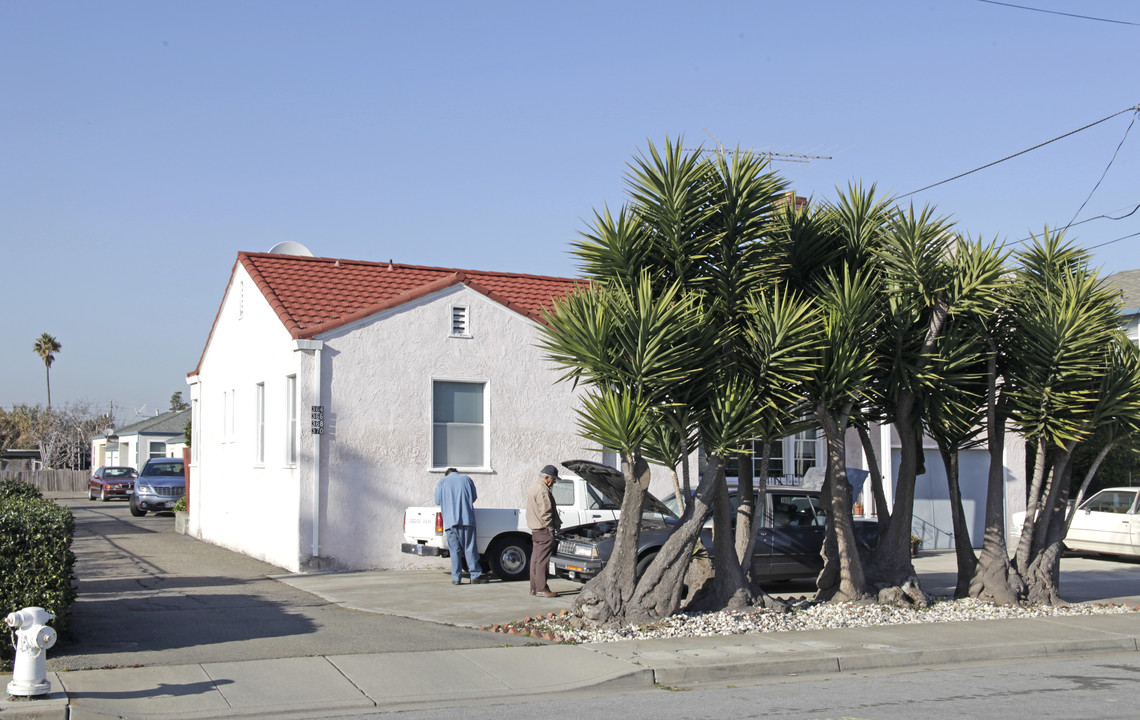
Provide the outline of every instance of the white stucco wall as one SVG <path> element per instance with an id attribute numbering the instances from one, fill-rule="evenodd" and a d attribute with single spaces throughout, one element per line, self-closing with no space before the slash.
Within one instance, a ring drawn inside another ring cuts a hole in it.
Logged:
<path id="1" fill-rule="evenodd" d="M 525 489 L 543 465 L 576 458 L 602 460 L 600 453 L 588 451 L 576 433 L 574 408 L 577 401 L 568 383 L 555 384 L 558 375 L 537 350 L 538 328 L 532 321 L 461 285 L 323 336 L 325 372 L 322 392 L 327 427 L 322 446 L 320 552 L 326 565 L 356 568 L 389 568 L 423 564 L 424 560 L 401 554 L 403 511 L 409 505 L 432 504 L 434 486 L 442 474 L 431 466 L 432 379 L 484 381 L 488 398 L 489 455 L 486 468 L 465 470 L 477 483 L 480 506 L 520 507 Z M 467 305 L 471 331 L 469 339 L 450 336 L 452 305 Z M 304 474 L 301 494 L 304 517 L 311 502 L 310 475 Z M 311 544 L 311 523 L 302 522 L 302 547 Z"/>
<path id="2" fill-rule="evenodd" d="M 201 361 L 198 377 L 191 380 L 190 396 L 194 409 L 188 530 L 193 536 L 291 570 L 300 568 L 298 505 L 299 468 L 286 462 L 286 376 L 300 374 L 300 359 L 293 349 L 294 342 L 240 263 L 224 298 L 212 336 Z M 256 384 L 265 386 L 265 460 L 259 464 L 255 451 L 256 427 Z M 227 433 L 227 395 L 231 404 L 232 426 Z M 299 423 L 307 419 L 307 407 L 301 415 Z"/>

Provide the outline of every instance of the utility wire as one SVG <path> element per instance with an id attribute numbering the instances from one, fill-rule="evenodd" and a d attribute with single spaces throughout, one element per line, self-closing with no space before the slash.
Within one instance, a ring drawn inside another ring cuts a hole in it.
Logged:
<path id="1" fill-rule="evenodd" d="M 1107 219 L 1116 221 L 1125 219 L 1133 215 L 1140 210 L 1140 203 L 1128 212 L 1118 217 L 1104 214 L 1085 219 L 1071 224 L 1061 229 L 1063 230 L 1097 220 L 1102 219 Z M 1011 243 L 1015 245 L 1030 241 L 1033 237 L 1031 236 L 1022 238 Z M 1110 244 L 1126 238 L 1118 238 L 1117 240 L 1109 241 L 1102 244 Z M 1094 247 L 1101 247 L 1099 245 Z"/>
<path id="2" fill-rule="evenodd" d="M 1134 237 L 1140 236 L 1140 231 L 1126 236 L 1095 245 L 1089 246 L 1084 249 L 1090 250 L 1102 247 L 1127 239 Z"/>
<path id="3" fill-rule="evenodd" d="M 1089 16 L 1055 11 L 1003 2 L 999 2 L 996 0 L 979 0 L 979 2 L 1044 13 L 1097 21 L 1134 26 L 1140 26 L 1140 23 L 1110 19 Z"/>
<path id="4" fill-rule="evenodd" d="M 1122 110 L 1111 115 L 1069 132 L 1016 153 L 966 172 L 896 197 L 895 199 L 898 200 L 953 181 L 996 165 L 1045 146 L 1070 136 L 1131 111 L 1140 112 L 1140 104 Z"/>
<path id="5" fill-rule="evenodd" d="M 1130 132 L 1136 120 L 1137 115 L 1140 115 L 1140 110 L 1133 116 L 1131 121 L 1113 155 L 1101 176 L 1077 211 L 1066 226 L 1061 231 L 1067 230 L 1074 222 L 1098 188 L 1117 157 L 1119 151 Z"/>

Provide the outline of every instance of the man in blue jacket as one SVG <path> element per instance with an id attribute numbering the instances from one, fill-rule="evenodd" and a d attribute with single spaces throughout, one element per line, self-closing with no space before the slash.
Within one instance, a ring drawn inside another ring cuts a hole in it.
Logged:
<path id="1" fill-rule="evenodd" d="M 476 522 L 473 504 L 477 497 L 475 485 L 469 476 L 458 473 L 455 468 L 448 468 L 444 476 L 435 487 L 434 502 L 440 506 L 451 559 L 452 585 L 461 585 L 461 566 L 465 557 L 472 585 L 487 583 L 488 579 L 481 571 L 476 542 Z"/>

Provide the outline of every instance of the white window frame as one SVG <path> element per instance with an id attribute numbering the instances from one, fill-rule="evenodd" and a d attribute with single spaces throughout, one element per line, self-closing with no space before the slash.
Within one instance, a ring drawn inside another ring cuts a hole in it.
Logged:
<path id="1" fill-rule="evenodd" d="M 295 467 L 298 462 L 299 439 L 298 434 L 298 417 L 297 376 L 294 374 L 286 376 L 286 423 L 285 464 L 290 467 Z"/>
<path id="2" fill-rule="evenodd" d="M 265 382 L 259 382 L 255 386 L 255 464 L 259 466 L 263 466 L 265 462 Z"/>
<path id="3" fill-rule="evenodd" d="M 449 467 L 454 467 L 463 472 L 491 472 L 490 445 L 491 426 L 490 403 L 490 381 L 485 378 L 431 377 L 429 384 L 429 411 L 430 419 L 428 431 L 429 471 L 436 472 L 441 472 Z M 482 424 L 483 432 L 482 465 L 461 465 L 450 463 L 436 466 L 435 461 L 435 431 L 436 427 L 435 410 L 435 393 L 437 383 L 458 383 L 482 386 L 483 415 Z"/>

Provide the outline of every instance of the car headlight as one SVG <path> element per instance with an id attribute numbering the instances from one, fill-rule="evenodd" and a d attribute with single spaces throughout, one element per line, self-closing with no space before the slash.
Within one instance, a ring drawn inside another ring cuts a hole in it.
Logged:
<path id="1" fill-rule="evenodd" d="M 583 544 L 579 543 L 575 543 L 573 549 L 573 554 L 576 556 L 596 558 L 598 555 L 596 546 Z"/>
<path id="2" fill-rule="evenodd" d="M 152 486 L 142 483 L 137 483 L 136 488 L 139 493 L 151 494 L 155 494 Z"/>

